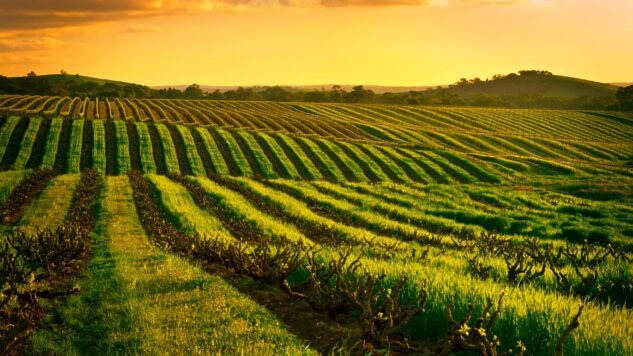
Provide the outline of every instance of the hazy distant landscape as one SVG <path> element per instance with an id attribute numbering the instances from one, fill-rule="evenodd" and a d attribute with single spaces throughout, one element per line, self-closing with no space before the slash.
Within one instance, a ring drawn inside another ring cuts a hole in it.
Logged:
<path id="1" fill-rule="evenodd" d="M 404 1 L 233 2 L 217 1 L 0 1 L 0 355 L 164 355 L 633 355 L 633 66 L 631 4 L 615 0 L 597 3 L 566 0 L 486 1 L 454 0 Z"/>

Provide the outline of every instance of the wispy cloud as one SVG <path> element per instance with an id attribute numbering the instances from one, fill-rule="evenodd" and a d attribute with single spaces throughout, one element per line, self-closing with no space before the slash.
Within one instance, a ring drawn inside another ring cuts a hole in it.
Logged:
<path id="1" fill-rule="evenodd" d="M 173 27 L 161 26 L 156 26 L 140 24 L 131 24 L 126 28 L 125 32 L 130 33 L 140 33 L 155 32 L 153 33 L 171 31 L 175 29 Z"/>
<path id="2" fill-rule="evenodd" d="M 326 7 L 347 7 L 358 6 L 375 7 L 398 6 L 414 6 L 425 5 L 429 4 L 429 0 L 320 0 L 319 4 Z"/>
<path id="3" fill-rule="evenodd" d="M 107 0 L 0 0 L 0 30 L 8 30 L 12 29 L 29 30 L 44 28 L 54 28 L 72 26 L 79 26 L 93 23 L 172 15 L 190 14 L 218 10 L 242 10 L 252 8 L 311 7 L 369 6 L 373 7 L 386 6 L 405 6 L 425 5 L 438 0 Z"/>
<path id="4" fill-rule="evenodd" d="M 104 22 L 161 16 L 197 13 L 218 10 L 242 10 L 251 8 L 312 7 L 378 7 L 401 6 L 457 6 L 461 3 L 507 5 L 529 3 L 548 3 L 553 0 L 0 0 L 0 31 L 12 29 L 29 30 L 44 28 L 54 28 L 83 25 Z"/>
<path id="5" fill-rule="evenodd" d="M 0 52 L 19 52 L 40 51 L 62 49 L 82 45 L 78 43 L 61 40 L 57 38 L 39 34 L 19 33 L 12 33 L 8 34 L 0 34 Z"/>

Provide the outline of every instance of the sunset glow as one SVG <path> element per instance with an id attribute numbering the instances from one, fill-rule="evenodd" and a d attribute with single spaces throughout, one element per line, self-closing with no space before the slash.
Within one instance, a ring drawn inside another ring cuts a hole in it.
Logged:
<path id="1" fill-rule="evenodd" d="M 433 85 L 451 83 L 462 77 L 484 77 L 526 69 L 545 69 L 555 73 L 605 82 L 633 82 L 633 1 L 609 0 L 324 0 L 140 0 L 88 1 L 0 0 L 0 75 L 21 76 L 32 70 L 39 74 L 58 73 L 63 69 L 70 73 L 154 85 L 201 83 L 214 85 L 327 84 Z"/>

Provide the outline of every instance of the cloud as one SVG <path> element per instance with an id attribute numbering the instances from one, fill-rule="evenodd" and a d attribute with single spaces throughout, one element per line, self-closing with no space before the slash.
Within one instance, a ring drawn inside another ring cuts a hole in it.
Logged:
<path id="1" fill-rule="evenodd" d="M 78 26 L 95 23 L 174 14 L 192 13 L 211 10 L 224 0 L 16 0 L 0 0 L 0 30 L 16 29 L 25 30 L 44 28 L 55 28 L 73 26 Z"/>
<path id="2" fill-rule="evenodd" d="M 125 32 L 130 33 L 134 33 L 155 32 L 161 32 L 170 31 L 174 29 L 175 28 L 163 26 L 157 26 L 138 24 L 133 24 L 128 26 Z"/>
<path id="3" fill-rule="evenodd" d="M 358 6 L 375 7 L 398 6 L 411 6 L 426 5 L 430 2 L 427 0 L 320 0 L 320 5 L 327 7 L 347 7 Z"/>
<path id="4" fill-rule="evenodd" d="M 401 6 L 437 6 L 450 7 L 462 4 L 505 5 L 530 3 L 535 4 L 548 4 L 555 0 L 0 0 L 0 31 L 13 30 L 22 30 L 31 31 L 39 29 L 74 27 L 98 23 L 107 23 L 122 20 L 131 20 L 151 17 L 197 13 L 218 10 L 243 10 L 253 8 L 270 8 L 293 7 L 297 8 L 330 7 L 378 7 Z M 127 32 L 159 32 L 152 28 L 131 27 Z"/>
<path id="5" fill-rule="evenodd" d="M 4 53 L 0 53 L 0 62 L 4 65 L 21 65 L 42 64 L 46 63 L 50 61 L 50 57 L 34 54 L 28 54 Z"/>
<path id="6" fill-rule="evenodd" d="M 34 51 L 52 49 L 58 49 L 74 45 L 72 43 L 49 37 L 15 37 L 4 37 L 0 38 L 0 52 L 11 52 Z"/>
<path id="7" fill-rule="evenodd" d="M 544 5 L 549 5 L 555 0 L 466 0 L 466 2 L 485 5 L 514 5 L 523 4 Z"/>
<path id="8" fill-rule="evenodd" d="M 79 26 L 92 23 L 117 21 L 138 18 L 195 13 L 217 10 L 241 10 L 251 8 L 309 7 L 380 6 L 424 5 L 437 0 L 0 0 L 0 30 L 14 29 L 29 30 L 41 28 L 54 28 L 72 26 Z"/>
<path id="9" fill-rule="evenodd" d="M 149 12 L 156 12 L 182 10 L 197 10 L 207 8 L 215 2 L 214 0 L 21 0 L 17 1 L 13 0 L 0 0 L 0 9 L 6 10 L 19 11 L 57 13 L 98 12 L 107 12 L 105 13 L 136 11 Z"/>

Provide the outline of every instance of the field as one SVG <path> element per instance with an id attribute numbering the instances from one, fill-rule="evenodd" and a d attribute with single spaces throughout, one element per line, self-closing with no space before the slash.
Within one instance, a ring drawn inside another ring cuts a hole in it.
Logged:
<path id="1" fill-rule="evenodd" d="M 231 354 L 400 353 L 445 354 L 461 352 L 495 355 L 511 349 L 518 354 L 633 355 L 633 198 L 633 116 L 612 112 L 377 105 L 51 97 L 0 95 L 0 212 L 3 234 L 0 269 L 0 347 L 18 353 L 92 354 L 149 353 L 222 353 Z"/>

